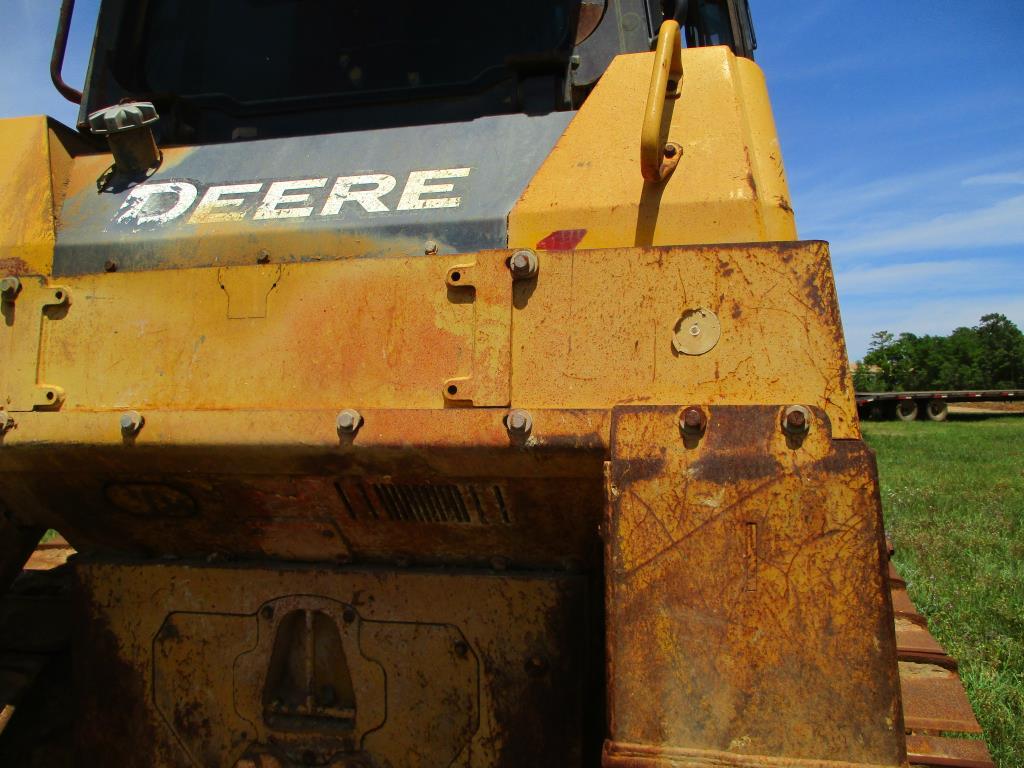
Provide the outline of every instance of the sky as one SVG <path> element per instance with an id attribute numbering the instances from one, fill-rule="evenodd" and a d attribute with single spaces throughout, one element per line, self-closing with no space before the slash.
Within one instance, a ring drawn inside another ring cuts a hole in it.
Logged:
<path id="1" fill-rule="evenodd" d="M 1024 45 L 1024 0 L 908 0 L 874 4 L 859 0 L 750 0 L 759 46 L 756 57 L 767 78 L 801 238 L 829 240 L 850 358 L 862 358 L 875 331 L 947 334 L 956 327 L 977 324 L 981 315 L 1000 311 L 1024 329 Z M 47 70 L 60 0 L 0 0 L 0 116 L 46 113 L 72 125 L 77 113 L 51 86 Z M 78 0 L 64 79 L 77 87 L 83 82 L 98 0 Z"/>

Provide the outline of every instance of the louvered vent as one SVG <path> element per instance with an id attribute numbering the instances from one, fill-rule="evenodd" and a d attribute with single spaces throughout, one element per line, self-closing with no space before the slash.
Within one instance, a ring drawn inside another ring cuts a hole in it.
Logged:
<path id="1" fill-rule="evenodd" d="M 345 478 L 337 481 L 335 485 L 345 508 L 352 519 L 364 521 L 376 520 L 408 523 L 486 525 L 511 525 L 513 519 L 504 482 L 470 484 L 394 482 L 388 478 Z"/>

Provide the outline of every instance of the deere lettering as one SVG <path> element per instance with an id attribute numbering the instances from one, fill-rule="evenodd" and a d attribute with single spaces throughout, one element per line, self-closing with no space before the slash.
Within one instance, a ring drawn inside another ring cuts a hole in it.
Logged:
<path id="1" fill-rule="evenodd" d="M 392 175 L 376 173 L 337 177 L 330 183 L 327 177 L 319 178 L 213 185 L 203 190 L 191 181 L 179 180 L 139 185 L 129 193 L 114 218 L 115 223 L 133 225 L 159 225 L 186 218 L 189 223 L 207 223 L 232 221 L 303 218 L 313 216 L 335 216 L 343 214 L 346 208 L 357 208 L 371 214 L 459 207 L 462 201 L 451 180 L 469 176 L 471 167 L 414 171 L 410 172 L 400 193 L 396 193 L 399 181 Z"/>

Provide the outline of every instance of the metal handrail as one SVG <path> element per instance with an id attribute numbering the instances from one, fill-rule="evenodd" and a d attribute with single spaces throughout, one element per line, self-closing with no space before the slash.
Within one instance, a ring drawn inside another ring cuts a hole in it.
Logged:
<path id="1" fill-rule="evenodd" d="M 74 9 L 75 0 L 63 0 L 61 7 L 50 65 L 50 72 L 52 81 L 57 90 L 70 101 L 76 104 L 81 104 L 83 96 L 82 92 L 68 85 L 63 79 L 62 72 Z"/>
<path id="2" fill-rule="evenodd" d="M 641 147 L 640 160 L 642 176 L 649 181 L 658 182 L 665 179 L 678 160 L 674 148 L 671 157 L 675 162 L 665 163 L 667 146 L 662 139 L 662 126 L 665 102 L 670 99 L 676 99 L 680 97 L 683 72 L 681 50 L 681 33 L 679 24 L 673 20 L 667 20 L 660 26 L 654 64 L 641 135 Z"/>

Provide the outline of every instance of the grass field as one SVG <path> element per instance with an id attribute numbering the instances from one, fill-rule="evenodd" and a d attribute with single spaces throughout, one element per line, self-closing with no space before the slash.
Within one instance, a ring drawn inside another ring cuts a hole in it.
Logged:
<path id="1" fill-rule="evenodd" d="M 863 423 L 865 438 L 877 453 L 886 528 L 896 547 L 895 560 L 917 608 L 928 617 L 932 633 L 960 663 L 960 672 L 992 753 L 999 768 L 1024 768 L 1024 415 L 989 417 L 952 415 L 947 423 Z"/>

